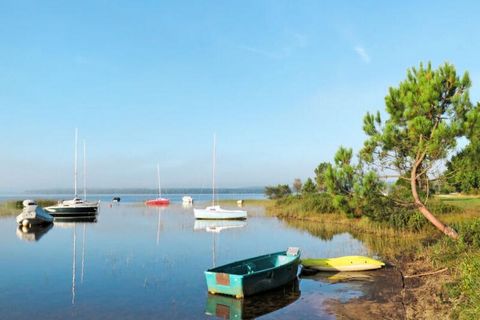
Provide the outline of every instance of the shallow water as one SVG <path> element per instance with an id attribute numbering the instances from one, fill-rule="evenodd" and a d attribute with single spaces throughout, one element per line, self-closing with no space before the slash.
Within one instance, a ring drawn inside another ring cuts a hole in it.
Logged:
<path id="1" fill-rule="evenodd" d="M 17 228 L 14 217 L 0 218 L 0 309 L 2 318 L 33 319 L 137 319 L 141 318 L 190 319 L 213 318 L 207 314 L 225 315 L 224 305 L 229 306 L 229 315 L 238 314 L 242 317 L 258 317 L 268 319 L 294 319 L 307 318 L 334 319 L 336 315 L 328 314 L 326 304 L 333 299 L 343 302 L 363 295 L 362 287 L 355 283 L 332 282 L 321 278 L 300 280 L 276 291 L 239 301 L 234 299 L 208 295 L 203 272 L 213 266 L 263 254 L 284 250 L 291 245 L 301 247 L 303 257 L 324 257 L 367 254 L 367 248 L 347 233 L 334 235 L 330 240 L 323 240 L 308 233 L 292 227 L 274 218 L 264 216 L 262 208 L 248 208 L 250 216 L 245 223 L 234 223 L 233 227 L 217 233 L 207 232 L 205 224 L 195 222 L 192 208 L 184 208 L 178 203 L 165 208 L 148 208 L 138 203 L 123 203 L 110 207 L 109 203 L 102 203 L 97 223 L 63 222 L 35 234 L 25 234 Z M 194 206 L 202 207 L 206 203 L 199 203 Z"/>

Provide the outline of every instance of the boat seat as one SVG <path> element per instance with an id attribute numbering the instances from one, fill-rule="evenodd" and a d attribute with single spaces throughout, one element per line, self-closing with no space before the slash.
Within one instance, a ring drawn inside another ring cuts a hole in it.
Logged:
<path id="1" fill-rule="evenodd" d="M 246 263 L 245 265 L 247 269 L 247 273 L 250 274 L 254 273 L 256 270 L 256 265 L 252 262 L 248 262 L 250 263 Z"/>

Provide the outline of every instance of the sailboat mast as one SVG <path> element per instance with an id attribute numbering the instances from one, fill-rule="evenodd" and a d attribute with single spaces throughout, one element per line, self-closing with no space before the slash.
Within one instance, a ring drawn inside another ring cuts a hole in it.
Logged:
<path id="1" fill-rule="evenodd" d="M 78 128 L 76 128 L 75 131 L 75 150 L 74 155 L 75 153 L 74 168 L 74 188 L 75 198 L 77 198 L 77 155 L 78 137 Z"/>
<path id="2" fill-rule="evenodd" d="M 161 198 L 161 189 L 160 174 L 159 164 L 157 162 L 157 176 L 158 186 L 159 198 Z"/>
<path id="3" fill-rule="evenodd" d="M 84 139 L 83 141 L 83 177 L 83 184 L 84 200 L 86 200 L 86 169 L 86 143 Z"/>
<path id="4" fill-rule="evenodd" d="M 214 134 L 213 139 L 213 160 L 212 179 L 212 206 L 215 206 L 215 175 L 216 157 L 216 134 Z"/>

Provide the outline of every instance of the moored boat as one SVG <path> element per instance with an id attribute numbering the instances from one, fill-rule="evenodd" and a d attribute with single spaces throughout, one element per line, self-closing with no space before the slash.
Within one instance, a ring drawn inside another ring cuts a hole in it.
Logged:
<path id="1" fill-rule="evenodd" d="M 49 212 L 51 216 L 64 218 L 73 217 L 78 217 L 95 216 L 98 212 L 99 202 L 89 202 L 79 198 L 75 197 L 74 199 L 70 200 L 61 201 L 56 205 L 43 208 Z"/>
<path id="2" fill-rule="evenodd" d="M 145 204 L 148 206 L 157 206 L 168 205 L 170 202 L 170 200 L 165 198 L 156 198 L 158 199 L 154 199 L 145 201 Z"/>
<path id="3" fill-rule="evenodd" d="M 45 224 L 50 224 L 53 222 L 54 218 L 40 207 L 39 207 L 35 201 L 31 200 L 24 200 L 23 205 L 24 207 L 22 211 L 16 218 L 17 224 L 27 227 L 28 226 L 40 225 Z"/>
<path id="4" fill-rule="evenodd" d="M 260 256 L 235 262 L 207 270 L 205 273 L 208 290 L 211 294 L 215 294 L 219 293 L 233 296 L 240 298 L 276 288 L 284 285 L 296 278 L 300 259 L 300 250 L 297 248 L 289 248 L 288 250 Z"/>
<path id="5" fill-rule="evenodd" d="M 344 257 L 331 258 L 309 259 L 302 259 L 301 264 L 308 268 L 315 269 L 321 271 L 330 271 L 334 272 L 343 271 L 361 271 L 378 269 L 383 267 L 385 263 L 368 257 L 362 256 L 342 256 Z"/>
<path id="6" fill-rule="evenodd" d="M 163 198 L 161 194 L 160 174 L 160 171 L 159 164 L 157 164 L 157 171 L 158 191 L 158 196 L 156 199 L 152 199 L 145 201 L 145 205 L 150 206 L 165 206 L 170 204 L 170 200 L 166 198 Z"/>
<path id="7" fill-rule="evenodd" d="M 78 134 L 78 129 L 75 130 L 75 140 L 74 173 L 74 197 L 72 200 L 68 200 L 60 201 L 55 205 L 43 208 L 56 218 L 59 217 L 63 218 L 78 217 L 84 217 L 95 216 L 98 212 L 99 205 L 99 201 L 94 202 L 90 202 L 86 200 L 86 146 L 84 140 L 83 147 L 84 159 L 83 178 L 84 186 L 83 184 L 84 192 L 84 199 L 78 198 L 77 187 L 77 156 Z"/>
<path id="8" fill-rule="evenodd" d="M 212 205 L 207 207 L 203 209 L 194 208 L 194 215 L 196 219 L 218 219 L 222 220 L 237 219 L 247 219 L 247 211 L 243 210 L 236 210 L 224 209 L 216 204 L 215 191 L 215 176 L 216 142 L 216 137 L 214 134 L 213 149 L 213 159 L 212 182 Z"/>
<path id="9" fill-rule="evenodd" d="M 182 204 L 186 205 L 190 205 L 193 204 L 193 198 L 190 196 L 183 196 L 182 199 Z"/>
<path id="10" fill-rule="evenodd" d="M 194 215 L 196 219 L 203 219 L 210 220 L 215 219 L 220 220 L 239 219 L 239 220 L 247 218 L 247 211 L 241 210 L 234 210 L 224 209 L 217 205 L 213 205 L 205 208 L 206 209 L 200 209 L 194 208 Z"/>

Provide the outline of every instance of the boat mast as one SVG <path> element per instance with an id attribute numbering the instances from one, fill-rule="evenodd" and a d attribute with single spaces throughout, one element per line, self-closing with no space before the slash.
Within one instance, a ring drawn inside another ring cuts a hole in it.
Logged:
<path id="1" fill-rule="evenodd" d="M 75 153 L 74 168 L 74 188 L 75 198 L 77 198 L 77 155 L 78 137 L 78 128 L 76 128 L 75 131 L 75 150 L 74 155 Z"/>
<path id="2" fill-rule="evenodd" d="M 216 152 L 216 135 L 214 132 L 213 141 L 213 161 L 212 180 L 212 206 L 215 206 L 215 168 L 216 162 L 215 164 Z"/>
<path id="3" fill-rule="evenodd" d="M 161 198 L 161 189 L 160 176 L 160 172 L 159 165 L 157 162 L 157 178 L 158 184 L 159 198 Z"/>
<path id="4" fill-rule="evenodd" d="M 84 168 L 83 169 L 83 182 L 84 200 L 86 200 L 86 165 L 86 143 L 84 139 L 83 141 L 83 157 L 84 155 L 83 164 Z"/>

